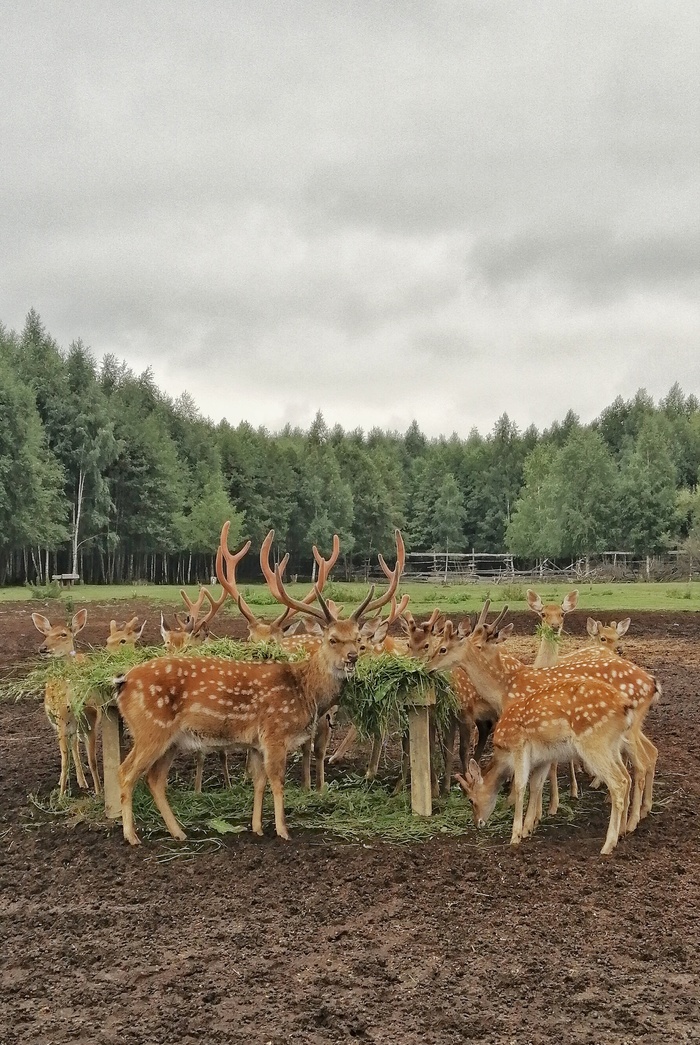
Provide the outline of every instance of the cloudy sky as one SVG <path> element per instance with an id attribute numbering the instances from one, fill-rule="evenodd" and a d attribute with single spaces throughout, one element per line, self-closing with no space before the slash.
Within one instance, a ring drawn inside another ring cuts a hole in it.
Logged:
<path id="1" fill-rule="evenodd" d="M 521 425 L 544 426 L 571 407 L 588 421 L 619 393 L 628 398 L 642 385 L 659 398 L 675 380 L 700 396 L 700 4 L 638 0 L 634 4 L 483 0 L 239 2 L 0 0 L 0 322 L 19 330 L 32 306 L 61 345 L 81 337 L 99 357 L 111 351 L 139 372 L 150 365 L 160 386 L 173 395 L 188 389 L 206 415 L 278 428 L 288 421 L 306 427 L 320 408 L 330 424 L 405 429 L 414 417 L 428 434 L 489 430 L 504 410 Z"/>

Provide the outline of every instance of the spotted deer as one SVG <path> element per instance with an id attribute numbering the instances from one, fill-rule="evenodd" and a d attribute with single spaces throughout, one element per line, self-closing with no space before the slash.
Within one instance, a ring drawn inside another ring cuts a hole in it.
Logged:
<path id="1" fill-rule="evenodd" d="M 591 618 L 587 618 L 587 632 L 595 646 L 599 644 L 605 649 L 621 655 L 622 651 L 620 641 L 627 632 L 631 623 L 630 617 L 618 622 L 612 620 L 608 626 Z"/>
<path id="2" fill-rule="evenodd" d="M 280 597 L 289 608 L 317 619 L 323 628 L 323 639 L 317 650 L 306 660 L 295 662 L 249 662 L 197 656 L 164 657 L 141 664 L 115 680 L 119 708 L 134 742 L 120 769 L 121 800 L 124 838 L 133 845 L 140 843 L 134 825 L 132 798 L 134 785 L 143 774 L 170 835 L 182 840 L 185 836 L 167 800 L 166 787 L 169 768 L 177 751 L 230 746 L 247 751 L 254 792 L 252 830 L 262 835 L 262 808 L 264 791 L 269 781 L 273 796 L 276 832 L 281 838 L 289 839 L 284 810 L 284 777 L 288 752 L 312 736 L 318 718 L 339 701 L 343 682 L 353 674 L 359 654 L 361 624 L 363 617 L 389 602 L 398 584 L 404 544 L 397 530 L 397 564 L 389 589 L 376 599 L 374 586 L 347 620 L 333 614 L 321 594 L 317 593 L 318 607 L 292 598 L 284 587 L 279 565 L 274 572 Z M 218 551 L 223 555 L 224 534 Z"/>
<path id="3" fill-rule="evenodd" d="M 61 770 L 59 780 L 59 792 L 62 797 L 68 788 L 71 752 L 79 786 L 84 789 L 88 788 L 80 753 L 80 738 L 84 741 L 95 793 L 101 794 L 101 785 L 96 756 L 96 740 L 100 714 L 99 705 L 88 700 L 78 716 L 72 708 L 70 687 L 66 682 L 56 679 L 46 683 L 44 705 L 47 717 L 57 734 L 61 759 Z M 75 653 L 75 638 L 87 623 L 87 610 L 82 609 L 73 616 L 70 625 L 52 625 L 46 617 L 38 613 L 31 614 L 33 624 L 45 639 L 39 649 L 40 655 L 49 658 L 75 658 L 78 662 L 85 659 L 85 654 Z M 146 621 L 138 630 L 138 618 L 134 618 L 122 626 L 111 620 L 107 648 L 113 650 L 123 645 L 134 645 L 142 635 Z"/>
<path id="4" fill-rule="evenodd" d="M 561 603 L 554 602 L 543 604 L 540 596 L 533 589 L 528 589 L 526 595 L 529 609 L 538 616 L 541 622 L 539 647 L 533 666 L 537 668 L 550 666 L 556 663 L 559 657 L 559 644 L 565 621 L 565 617 L 575 609 L 578 601 L 579 590 L 573 590 L 564 597 Z M 553 763 L 549 772 L 550 796 L 548 814 L 553 815 L 559 810 L 558 765 Z M 579 795 L 575 763 L 569 762 L 570 794 L 572 799 L 577 799 Z"/>
<path id="5" fill-rule="evenodd" d="M 505 608 L 491 626 L 486 624 L 487 602 L 474 630 L 467 620 L 455 632 L 448 621 L 441 645 L 428 663 L 430 668 L 443 670 L 458 663 L 466 670 L 479 692 L 487 695 L 494 705 L 499 707 L 501 716 L 512 701 L 560 687 L 566 690 L 576 683 L 584 688 L 576 691 L 582 700 L 588 686 L 594 688 L 600 682 L 610 686 L 627 702 L 630 721 L 625 733 L 623 748 L 633 767 L 634 787 L 630 817 L 626 829 L 630 833 L 651 809 L 657 750 L 642 729 L 648 710 L 659 698 L 661 691 L 655 679 L 643 669 L 616 656 L 607 656 L 596 649 L 586 648 L 548 668 L 526 667 L 516 658 L 500 649 L 500 645 L 512 630 L 512 624 L 500 629 Z M 586 708 L 581 711 L 584 719 L 596 710 Z M 541 817 L 541 805 L 532 815 Z M 587 770 L 592 767 L 583 760 Z"/>
<path id="6" fill-rule="evenodd" d="M 515 805 L 511 844 L 517 844 L 535 830 L 543 785 L 553 758 L 578 757 L 606 783 L 611 796 L 611 815 L 601 854 L 610 855 L 625 830 L 631 780 L 622 756 L 633 717 L 632 699 L 601 680 L 569 678 L 513 700 L 498 721 L 493 736 L 493 756 L 483 775 L 478 764 L 472 759 L 466 776 L 457 775 L 458 782 L 471 801 L 475 823 L 479 828 L 487 822 L 495 806 L 499 790 L 503 782 L 512 778 L 515 786 Z M 529 781 L 530 797 L 524 824 L 523 819 L 524 793 Z"/>

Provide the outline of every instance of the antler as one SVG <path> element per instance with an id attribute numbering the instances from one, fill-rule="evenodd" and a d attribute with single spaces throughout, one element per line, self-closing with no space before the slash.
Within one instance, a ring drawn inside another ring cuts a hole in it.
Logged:
<path id="1" fill-rule="evenodd" d="M 410 595 L 404 594 L 400 602 L 397 604 L 395 594 L 391 599 L 391 609 L 387 621 L 388 624 L 395 622 L 405 611 L 410 600 Z"/>
<path id="2" fill-rule="evenodd" d="M 292 606 L 282 583 L 281 579 L 289 559 L 287 552 L 274 571 L 270 564 L 270 553 L 275 531 L 270 529 L 261 547 L 260 554 L 261 568 L 269 589 L 275 598 L 287 607 L 284 612 L 274 623 L 279 625 L 289 616 L 305 611 Z M 340 549 L 338 534 L 334 534 L 331 556 L 326 560 L 322 557 L 316 545 L 313 546 L 313 553 L 318 566 L 318 575 L 317 582 L 300 602 L 303 606 L 308 607 L 314 602 L 317 596 L 317 592 L 322 590 L 333 567 L 339 555 Z M 339 608 L 334 607 L 332 611 L 333 619 L 337 619 Z M 318 619 L 327 620 L 325 614 Z M 279 569 L 279 582 L 277 575 Z"/>
<path id="3" fill-rule="evenodd" d="M 400 530 L 396 529 L 395 534 L 397 553 L 396 565 L 393 571 L 389 569 L 381 553 L 378 557 L 381 568 L 385 575 L 390 581 L 389 589 L 380 596 L 364 606 L 363 613 L 370 612 L 390 602 L 396 591 L 405 563 L 405 545 Z M 353 613 L 353 618 L 358 619 Z"/>
<path id="4" fill-rule="evenodd" d="M 183 622 L 179 614 L 174 615 L 183 630 L 194 636 L 206 628 L 225 601 L 228 593 L 225 588 L 219 600 L 215 600 L 208 588 L 202 586 L 195 602 L 191 600 L 184 589 L 180 589 L 180 594 L 189 612 L 188 619 Z M 199 615 L 205 598 L 210 602 L 210 608 L 205 617 L 200 620 Z"/>
<path id="5" fill-rule="evenodd" d="M 257 623 L 257 619 L 248 606 L 238 589 L 235 576 L 237 565 L 250 549 L 251 543 L 249 539 L 237 553 L 233 554 L 228 549 L 228 535 L 231 521 L 226 521 L 222 528 L 216 559 L 216 575 L 222 587 L 238 605 L 241 612 L 250 623 Z"/>

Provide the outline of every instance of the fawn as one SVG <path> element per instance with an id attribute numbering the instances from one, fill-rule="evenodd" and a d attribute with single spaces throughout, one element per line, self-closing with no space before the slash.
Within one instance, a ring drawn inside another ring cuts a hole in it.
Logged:
<path id="1" fill-rule="evenodd" d="M 535 830 L 543 785 L 553 759 L 578 757 L 607 784 L 612 800 L 609 826 L 601 853 L 607 855 L 615 848 L 620 834 L 624 832 L 631 780 L 622 757 L 626 736 L 633 723 L 632 700 L 600 679 L 571 679 L 512 700 L 498 721 L 493 736 L 493 756 L 483 775 L 477 763 L 472 759 L 465 777 L 458 775 L 458 782 L 471 800 L 476 826 L 484 826 L 493 811 L 501 784 L 512 776 L 515 788 L 515 805 L 511 844 L 517 844 Z M 530 796 L 526 818 L 523 825 L 524 793 L 529 780 Z"/>
<path id="2" fill-rule="evenodd" d="M 70 686 L 61 680 L 52 680 L 46 683 L 44 704 L 46 715 L 57 734 L 61 758 L 61 770 L 59 780 L 59 792 L 62 797 L 68 788 L 71 751 L 79 786 L 84 789 L 88 788 L 81 759 L 79 741 L 81 737 L 85 741 L 89 767 L 96 795 L 102 792 L 96 756 L 96 739 L 100 713 L 100 707 L 88 700 L 78 716 L 72 709 Z M 39 650 L 41 656 L 57 658 L 73 657 L 83 661 L 86 655 L 75 653 L 75 637 L 85 627 L 87 620 L 87 610 L 83 609 L 74 614 L 70 625 L 52 625 L 46 617 L 38 613 L 31 614 L 34 625 L 45 638 Z M 114 649 L 124 644 L 133 645 L 141 637 L 145 624 L 138 630 L 138 617 L 118 626 L 114 620 L 110 622 L 110 633 L 107 640 L 107 649 Z"/>
<path id="3" fill-rule="evenodd" d="M 254 788 L 252 830 L 262 835 L 262 809 L 264 790 L 269 780 L 274 802 L 276 832 L 281 838 L 289 839 L 284 810 L 284 781 L 287 753 L 313 735 L 317 720 L 338 702 L 344 680 L 353 674 L 359 653 L 362 616 L 387 603 L 397 588 L 404 551 L 400 531 L 396 531 L 397 563 L 389 589 L 376 599 L 373 587 L 347 620 L 332 612 L 320 593 L 316 595 L 320 608 L 293 599 L 284 588 L 279 565 L 275 571 L 277 589 L 286 606 L 318 619 L 324 631 L 320 646 L 307 660 L 296 662 L 244 662 L 212 657 L 164 657 L 139 665 L 115 680 L 119 709 L 132 736 L 133 746 L 120 767 L 121 800 L 124 836 L 132 845 L 140 844 L 133 820 L 132 795 L 137 780 L 143 775 L 170 834 L 178 840 L 186 837 L 174 816 L 166 795 L 167 774 L 177 750 L 232 746 L 248 751 L 248 765 Z M 224 530 L 217 555 L 223 558 Z"/>
<path id="4" fill-rule="evenodd" d="M 561 603 L 553 603 L 543 604 L 539 594 L 528 588 L 526 595 L 529 608 L 540 618 L 541 624 L 540 643 L 533 667 L 547 667 L 557 663 L 559 655 L 559 642 L 563 629 L 566 615 L 575 610 L 578 600 L 579 590 L 573 590 L 564 597 Z M 559 810 L 559 794 L 557 773 L 558 767 L 554 762 L 549 770 L 550 796 L 548 814 L 553 815 Z M 577 799 L 579 795 L 575 764 L 572 760 L 569 764 L 570 784 L 570 794 L 573 799 Z"/>

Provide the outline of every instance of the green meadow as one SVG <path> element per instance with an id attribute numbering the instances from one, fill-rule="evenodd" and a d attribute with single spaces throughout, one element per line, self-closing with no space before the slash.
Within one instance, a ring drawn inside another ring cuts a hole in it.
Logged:
<path id="1" fill-rule="evenodd" d="M 579 590 L 578 609 L 595 611 L 642 610 L 700 611 L 700 582 L 620 583 L 580 583 L 535 584 L 536 589 L 544 601 L 560 601 L 566 592 L 575 587 Z M 430 612 L 435 607 L 439 607 L 449 615 L 468 614 L 478 609 L 488 597 L 496 607 L 506 603 L 513 609 L 525 609 L 528 583 L 513 583 L 441 584 L 409 582 L 401 585 L 400 592 L 410 594 L 410 610 L 415 614 Z M 79 585 L 62 591 L 58 597 L 68 610 L 89 603 L 105 603 L 117 600 L 125 602 L 124 613 L 128 612 L 128 601 L 147 600 L 160 607 L 182 607 L 178 586 L 124 585 L 117 586 Z M 277 605 L 264 584 L 241 585 L 243 596 L 259 616 L 274 616 L 278 612 Z M 364 584 L 332 581 L 326 586 L 325 595 L 349 607 L 360 602 L 367 590 Z M 56 590 L 11 587 L 0 589 L 0 603 L 23 601 L 41 604 L 57 596 Z M 308 584 L 289 585 L 289 590 L 298 597 L 308 592 Z M 185 588 L 190 596 L 195 597 L 199 587 L 192 585 Z M 231 602 L 221 612 L 236 612 Z"/>

